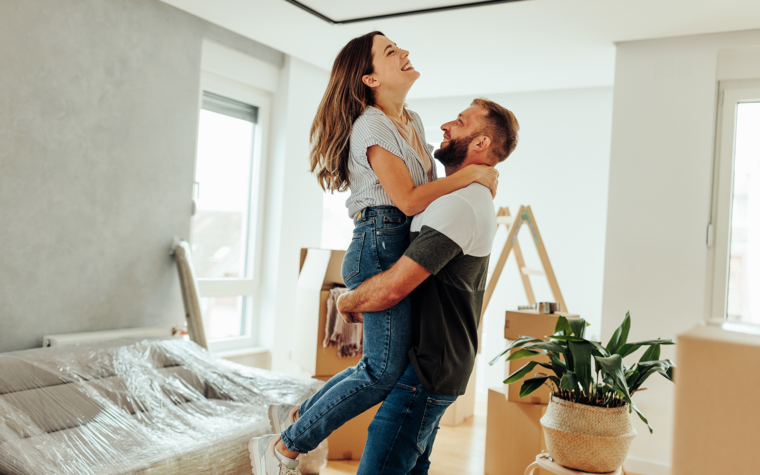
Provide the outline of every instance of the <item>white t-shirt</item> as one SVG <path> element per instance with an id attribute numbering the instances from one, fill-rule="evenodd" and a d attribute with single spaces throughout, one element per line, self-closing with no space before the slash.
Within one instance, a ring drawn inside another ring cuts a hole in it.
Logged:
<path id="1" fill-rule="evenodd" d="M 437 199 L 423 212 L 414 217 L 411 226 L 411 243 L 404 255 L 418 263 L 432 274 L 412 292 L 412 308 L 413 338 L 409 358 L 424 388 L 434 394 L 456 396 L 464 394 L 474 364 L 478 341 L 478 327 L 486 283 L 488 264 L 496 230 L 496 219 L 490 190 L 479 184 L 472 184 L 467 187 Z"/>

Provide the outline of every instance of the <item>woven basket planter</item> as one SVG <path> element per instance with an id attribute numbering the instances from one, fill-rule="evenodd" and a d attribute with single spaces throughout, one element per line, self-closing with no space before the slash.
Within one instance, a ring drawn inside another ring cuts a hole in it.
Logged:
<path id="1" fill-rule="evenodd" d="M 566 467 L 585 472 L 598 473 L 613 472 L 622 466 L 634 437 L 638 434 L 631 424 L 627 406 L 616 408 L 607 408 L 584 405 L 564 400 L 552 395 L 547 411 L 541 419 L 541 424 L 543 428 L 548 452 L 557 463 Z"/>

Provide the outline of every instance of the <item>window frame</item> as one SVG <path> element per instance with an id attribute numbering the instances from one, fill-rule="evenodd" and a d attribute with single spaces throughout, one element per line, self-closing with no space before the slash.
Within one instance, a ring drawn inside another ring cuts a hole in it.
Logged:
<path id="1" fill-rule="evenodd" d="M 706 321 L 727 321 L 730 253 L 731 249 L 731 232 L 734 183 L 734 164 L 736 148 L 736 123 L 739 103 L 760 102 L 760 80 L 742 80 L 740 81 L 720 81 L 719 88 L 713 181 L 710 220 L 707 231 L 707 243 L 708 251 L 706 297 Z"/>
<path id="2" fill-rule="evenodd" d="M 213 353 L 228 352 L 236 350 L 255 348 L 258 344 L 258 306 L 260 283 L 263 226 L 264 182 L 264 161 L 268 154 L 268 141 L 270 121 L 271 94 L 260 89 L 206 70 L 202 70 L 198 106 L 198 115 L 202 107 L 203 92 L 209 92 L 257 107 L 258 111 L 257 122 L 254 131 L 248 215 L 246 223 L 247 249 L 245 267 L 245 275 L 250 277 L 234 278 L 198 278 L 199 298 L 208 297 L 242 296 L 248 300 L 244 306 L 245 335 L 221 339 L 208 340 L 209 350 Z M 195 181 L 195 167 L 197 167 L 197 149 L 192 180 Z"/>

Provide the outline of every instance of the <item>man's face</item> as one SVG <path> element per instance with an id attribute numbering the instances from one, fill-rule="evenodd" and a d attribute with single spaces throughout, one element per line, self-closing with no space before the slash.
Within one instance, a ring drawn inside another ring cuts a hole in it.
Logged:
<path id="1" fill-rule="evenodd" d="M 444 140 L 434 155 L 445 167 L 455 168 L 462 164 L 467 157 L 471 143 L 479 134 L 481 127 L 480 118 L 487 113 L 486 110 L 478 106 L 471 106 L 459 114 L 456 119 L 442 125 Z"/>

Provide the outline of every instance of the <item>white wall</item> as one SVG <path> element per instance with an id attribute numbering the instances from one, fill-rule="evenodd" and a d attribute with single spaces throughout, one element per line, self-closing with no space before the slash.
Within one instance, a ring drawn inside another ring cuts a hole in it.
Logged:
<path id="1" fill-rule="evenodd" d="M 718 79 L 743 79 L 760 76 L 760 56 L 755 49 L 754 58 L 735 61 L 737 49 L 760 45 L 760 30 L 621 43 L 617 47 L 603 299 L 603 338 L 607 340 L 627 310 L 632 314 L 631 339 L 671 338 L 702 321 L 706 315 L 705 300 L 708 249 L 705 240 L 710 211 L 718 83 Z M 629 470 L 649 475 L 670 473 L 674 386 L 661 379 L 654 379 L 649 390 L 636 395 L 635 402 L 648 417 L 655 431 L 651 436 L 643 424 L 634 422 L 639 433 L 630 451 Z M 673 347 L 663 350 L 663 358 L 674 358 Z"/>
<path id="2" fill-rule="evenodd" d="M 270 156 L 267 166 L 267 188 L 264 206 L 266 215 L 264 226 L 263 259 L 259 300 L 259 327 L 260 345 L 272 350 L 272 369 L 285 372 L 298 373 L 298 369 L 289 362 L 289 333 L 293 331 L 292 318 L 295 308 L 293 295 L 298 275 L 300 249 L 304 247 L 320 247 L 323 192 L 308 167 L 309 131 L 329 78 L 329 72 L 288 56 L 280 76 L 280 84 L 273 105 L 273 132 L 270 142 Z"/>
<path id="3" fill-rule="evenodd" d="M 592 88 L 515 94 L 489 95 L 491 99 L 513 111 L 520 124 L 520 139 L 517 149 L 509 159 L 498 166 L 500 173 L 499 189 L 494 206 L 509 206 L 513 215 L 521 204 L 530 205 L 533 211 L 568 308 L 591 322 L 590 331 L 598 335 L 601 319 L 603 268 L 607 211 L 606 207 L 612 104 L 612 88 Z M 503 379 L 503 364 L 488 367 L 486 362 L 505 347 L 503 335 L 504 311 L 527 303 L 514 258 L 510 257 L 485 317 L 482 359 L 479 363 L 478 386 L 478 399 L 486 399 L 486 388 L 499 385 Z M 442 133 L 438 127 L 456 117 L 459 112 L 468 107 L 473 97 L 410 100 L 409 107 L 420 114 L 426 127 L 427 140 L 432 143 L 440 142 Z M 519 237 L 529 268 L 540 265 L 528 232 L 525 228 Z M 550 291 L 543 277 L 532 277 L 537 300 L 552 300 Z M 496 239 L 492 265 L 504 243 L 507 234 L 502 228 Z"/>

